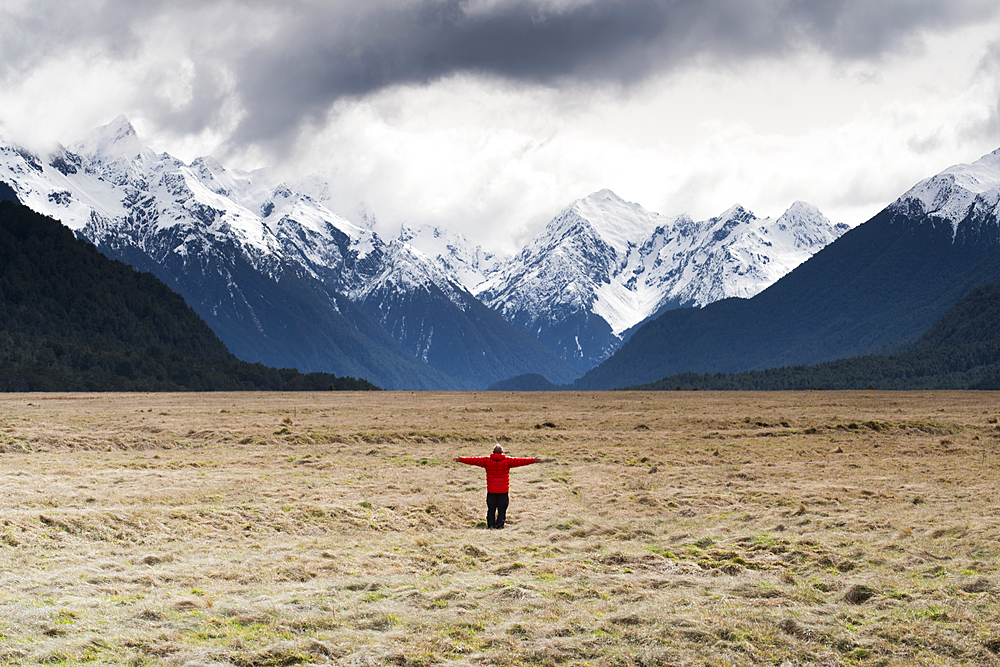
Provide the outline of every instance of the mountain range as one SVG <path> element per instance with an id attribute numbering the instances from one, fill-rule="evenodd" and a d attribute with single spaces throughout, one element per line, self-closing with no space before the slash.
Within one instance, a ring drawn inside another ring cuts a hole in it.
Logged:
<path id="1" fill-rule="evenodd" d="M 564 383 L 576 376 L 575 371 L 543 346 L 497 317 L 466 317 L 474 298 L 442 272 L 431 272 L 429 262 L 393 263 L 411 257 L 399 244 L 383 242 L 375 233 L 334 214 L 316 200 L 285 185 L 261 186 L 262 175 L 228 170 L 208 157 L 189 164 L 143 147 L 128 119 L 120 118 L 67 149 L 62 147 L 44 160 L 15 147 L 0 146 L 0 171 L 23 203 L 60 220 L 108 256 L 154 274 L 185 298 L 238 358 L 277 366 L 363 377 L 386 388 L 467 389 L 505 376 L 511 368 L 539 371 Z M 466 332 L 466 349 L 446 348 L 450 333 Z M 466 361 L 467 374 L 450 374 L 434 367 L 443 358 L 449 371 Z M 417 303 L 413 309 L 398 309 L 400 294 Z M 501 339 L 505 345 L 486 348 L 483 339 Z M 490 326 L 501 327 L 501 332 L 481 330 Z"/>
<path id="2" fill-rule="evenodd" d="M 720 299 L 752 297 L 849 229 L 845 224 L 833 225 L 816 207 L 797 201 L 779 219 L 759 218 L 738 204 L 719 216 L 698 223 L 686 215 L 663 217 L 604 190 L 578 201 L 561 212 L 521 252 L 473 289 L 485 303 L 523 330 L 528 331 L 584 373 L 612 355 L 637 325 L 667 310 L 688 306 L 700 307 Z"/>
<path id="3" fill-rule="evenodd" d="M 188 163 L 146 148 L 127 119 L 122 116 L 74 144 L 41 157 L 0 139 L 0 183 L 11 197 L 62 222 L 106 255 L 156 275 L 185 299 L 238 358 L 276 366 L 362 377 L 389 389 L 476 389 L 522 373 L 536 373 L 557 384 L 566 384 L 611 355 L 641 322 L 672 307 L 707 304 L 719 298 L 752 296 L 844 232 L 809 205 L 798 203 L 777 220 L 759 219 L 739 206 L 710 221 L 695 222 L 686 216 L 662 218 L 605 190 L 571 204 L 516 256 L 508 258 L 489 253 L 458 236 L 432 228 L 402 229 L 398 238 L 385 241 L 369 226 L 354 224 L 325 207 L 327 185 L 316 177 L 296 184 L 270 183 L 267 173 L 227 169 L 210 157 Z"/>
<path id="4" fill-rule="evenodd" d="M 809 364 L 870 354 L 898 352 L 907 348 L 964 295 L 980 285 L 1000 282 L 1000 149 L 971 164 L 957 165 L 920 182 L 868 221 L 855 227 L 752 299 L 723 299 L 699 309 L 679 309 L 666 312 L 637 331 L 613 357 L 584 375 L 571 386 L 578 389 L 623 387 L 653 382 L 680 373 L 726 373 Z"/>

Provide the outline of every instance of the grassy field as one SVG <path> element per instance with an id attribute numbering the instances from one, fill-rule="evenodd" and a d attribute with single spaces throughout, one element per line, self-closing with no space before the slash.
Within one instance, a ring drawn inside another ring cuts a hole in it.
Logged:
<path id="1" fill-rule="evenodd" d="M 445 394 L 396 394 L 0 395 L 0 664 L 265 665 L 323 664 L 366 665 L 1000 665 L 1000 396 L 989 393 L 882 393 L 874 392 Z M 513 471 L 507 530 L 485 531 L 483 470 L 451 462 L 455 455 L 483 455 L 499 440 L 512 455 L 556 458 Z"/>

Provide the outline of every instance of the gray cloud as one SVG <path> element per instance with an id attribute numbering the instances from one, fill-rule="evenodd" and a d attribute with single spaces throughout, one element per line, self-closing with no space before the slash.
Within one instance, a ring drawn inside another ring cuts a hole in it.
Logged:
<path id="1" fill-rule="evenodd" d="M 423 0 L 407 2 L 348 3 L 289 12 L 278 38 L 262 44 L 237 62 L 237 90 L 248 112 L 238 134 L 240 140 L 258 141 L 282 136 L 305 119 L 321 117 L 338 98 L 363 95 L 394 84 L 422 84 L 462 71 L 529 83 L 555 85 L 570 83 L 626 85 L 699 59 L 723 66 L 749 58 L 779 56 L 803 49 L 814 49 L 839 59 L 866 59 L 918 44 L 922 31 L 952 28 L 997 12 L 995 2 L 940 0 L 764 0 L 592 0 L 553 10 L 528 0 L 501 2 L 487 10 L 473 11 L 468 0 Z"/>
<path id="2" fill-rule="evenodd" d="M 338 99 L 365 95 L 398 84 L 425 84 L 456 73 L 473 73 L 527 84 L 628 86 L 692 62 L 727 67 L 753 58 L 776 57 L 810 49 L 843 60 L 870 59 L 920 45 L 924 32 L 956 28 L 998 12 L 994 0 L 632 0 L 580 0 L 559 4 L 537 0 L 500 0 L 487 5 L 466 0 L 364 0 L 265 2 L 261 0 L 110 0 L 95 4 L 37 0 L 18 13 L 0 8 L 0 76 L 16 76 L 69 46 L 97 48 L 114 58 L 129 59 L 158 37 L 147 32 L 160 19 L 184 25 L 197 69 L 191 101 L 166 113 L 152 99 L 146 101 L 151 116 L 178 131 L 194 131 L 213 122 L 226 97 L 234 95 L 243 112 L 233 143 L 277 144 L 291 137 L 304 121 L 321 119 Z M 218 84 L 220 71 L 233 76 L 231 91 Z"/>

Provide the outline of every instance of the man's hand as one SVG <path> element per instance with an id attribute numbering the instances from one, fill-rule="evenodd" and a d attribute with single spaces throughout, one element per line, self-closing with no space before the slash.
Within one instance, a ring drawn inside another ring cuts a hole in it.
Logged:
<path id="1" fill-rule="evenodd" d="M 555 461 L 555 459 L 553 458 L 540 458 L 536 457 L 535 459 L 535 463 L 550 463 Z"/>
<path id="2" fill-rule="evenodd" d="M 460 459 L 461 458 L 456 457 L 452 460 L 455 462 L 461 462 Z"/>

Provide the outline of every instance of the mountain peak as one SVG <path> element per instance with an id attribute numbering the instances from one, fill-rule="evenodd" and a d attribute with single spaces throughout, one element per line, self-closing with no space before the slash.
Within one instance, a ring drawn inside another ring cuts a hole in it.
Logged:
<path id="1" fill-rule="evenodd" d="M 719 221 L 726 221 L 747 222 L 756 219 L 755 214 L 737 202 L 714 220 Z"/>
<path id="2" fill-rule="evenodd" d="M 401 227 L 397 240 L 418 250 L 442 267 L 452 279 L 472 292 L 486 280 L 488 276 L 495 272 L 506 258 L 484 250 L 481 246 L 474 245 L 463 235 L 430 225 L 423 225 L 412 227 L 404 223 Z"/>
<path id="3" fill-rule="evenodd" d="M 584 197 L 577 201 L 592 202 L 610 201 L 618 203 L 627 203 L 620 197 L 610 189 L 605 188 Z"/>
<path id="4" fill-rule="evenodd" d="M 572 211 L 591 225 L 604 240 L 622 252 L 638 239 L 646 239 L 661 222 L 659 214 L 648 211 L 639 204 L 625 201 L 609 189 L 603 189 L 576 201 L 566 211 Z"/>
<path id="5" fill-rule="evenodd" d="M 983 203 L 990 207 L 995 206 L 1000 198 L 1000 148 L 969 164 L 955 164 L 936 175 L 919 182 L 890 206 L 898 210 L 907 210 L 914 201 L 921 206 L 925 214 L 950 221 L 956 233 L 959 224 L 974 207 Z"/>
<path id="6" fill-rule="evenodd" d="M 992 152 L 985 155 L 973 163 L 975 165 L 979 165 L 987 168 L 991 168 L 996 170 L 1000 170 L 1000 147 Z"/>
<path id="7" fill-rule="evenodd" d="M 108 124 L 94 129 L 87 136 L 84 140 L 74 147 L 74 152 L 100 161 L 109 162 L 124 157 L 135 158 L 142 152 L 144 147 L 129 119 L 124 115 L 120 115 Z"/>
<path id="8" fill-rule="evenodd" d="M 797 200 L 791 204 L 785 213 L 792 215 L 801 214 L 816 215 L 821 214 L 820 210 L 815 206 L 807 202 Z"/>
<path id="9" fill-rule="evenodd" d="M 424 241 L 429 239 L 438 240 L 444 238 L 446 243 L 449 239 L 449 235 L 468 243 L 462 235 L 450 235 L 435 226 L 426 224 L 415 227 L 413 227 L 405 222 L 401 224 L 398 237 L 399 242 L 408 243 L 417 239 Z M 417 244 L 410 243 L 426 254 L 433 254 L 425 248 L 421 247 Z"/>
<path id="10" fill-rule="evenodd" d="M 834 228 L 833 223 L 821 212 L 819 208 L 809 203 L 802 201 L 795 201 L 777 220 L 778 225 L 785 224 L 794 227 L 805 227 L 816 228 L 816 226 Z"/>

